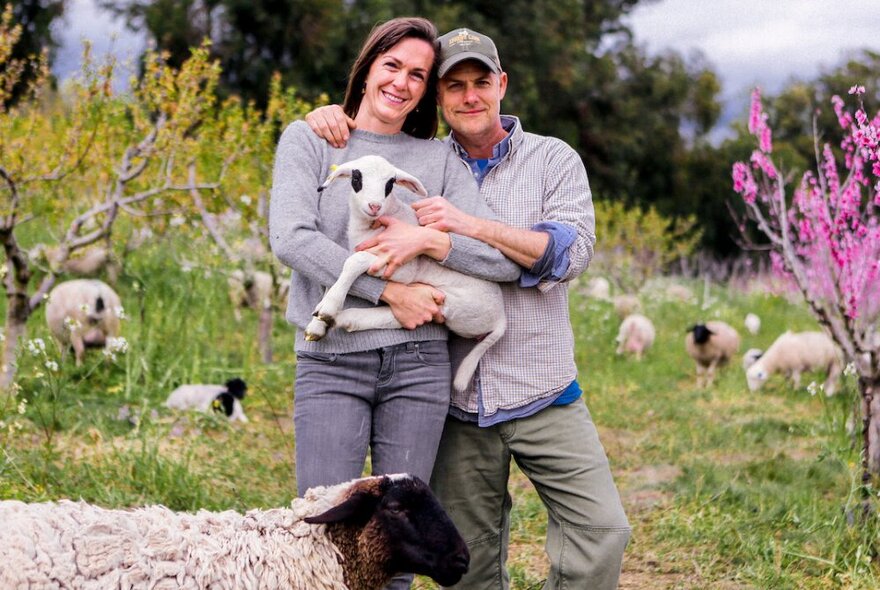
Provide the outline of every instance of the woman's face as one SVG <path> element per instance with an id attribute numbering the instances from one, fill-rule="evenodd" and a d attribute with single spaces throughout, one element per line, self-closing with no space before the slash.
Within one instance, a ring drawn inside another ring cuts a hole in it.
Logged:
<path id="1" fill-rule="evenodd" d="M 360 107 L 355 118 L 359 129 L 380 133 L 399 133 L 408 114 L 414 109 L 425 94 L 430 73 L 435 55 L 433 46 L 423 39 L 407 38 L 399 42 L 386 52 L 378 56 L 371 65 L 366 80 L 366 86 Z"/>

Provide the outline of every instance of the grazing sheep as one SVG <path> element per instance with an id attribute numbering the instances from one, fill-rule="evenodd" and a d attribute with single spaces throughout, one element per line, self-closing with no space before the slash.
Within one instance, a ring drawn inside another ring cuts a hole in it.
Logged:
<path id="1" fill-rule="evenodd" d="M 742 363 L 743 369 L 746 371 L 760 359 L 763 354 L 763 350 L 756 348 L 751 348 L 746 351 L 743 356 Z"/>
<path id="2" fill-rule="evenodd" d="M 616 341 L 618 345 L 616 352 L 619 355 L 625 353 L 634 353 L 636 360 L 640 360 L 644 352 L 652 346 L 655 338 L 655 329 L 650 319 L 643 315 L 639 314 L 631 314 L 622 321 Z"/>
<path id="3" fill-rule="evenodd" d="M 229 296 L 233 306 L 233 310 L 236 321 L 241 321 L 241 308 L 249 308 L 259 311 L 272 305 L 274 283 L 271 274 L 263 271 L 244 271 L 236 268 L 228 277 Z"/>
<path id="4" fill-rule="evenodd" d="M 56 274 L 66 274 L 83 278 L 97 277 L 104 271 L 110 283 L 115 284 L 122 269 L 120 264 L 111 250 L 102 246 L 96 246 L 80 251 L 76 251 L 72 257 L 68 258 L 62 262 L 62 250 L 58 247 L 48 247 L 43 244 L 38 244 L 31 253 L 32 258 L 45 261 Z"/>
<path id="5" fill-rule="evenodd" d="M 586 296 L 594 299 L 606 301 L 610 299 L 610 283 L 605 277 L 592 277 L 587 283 L 585 291 Z"/>
<path id="6" fill-rule="evenodd" d="M 688 287 L 678 284 L 672 284 L 667 287 L 665 292 L 668 299 L 678 300 L 679 301 L 688 303 L 694 301 L 694 296 L 692 291 Z"/>
<path id="7" fill-rule="evenodd" d="M 460 364 L 453 381 L 455 389 L 461 391 L 467 387 L 483 353 L 502 337 L 506 329 L 506 319 L 500 287 L 493 282 L 469 276 L 443 266 L 426 256 L 419 256 L 395 271 L 390 279 L 402 283 L 420 282 L 434 286 L 445 294 L 445 301 L 441 308 L 447 328 L 460 336 L 480 339 Z M 398 184 L 423 197 L 428 196 L 425 188 L 417 178 L 395 167 L 380 156 L 365 156 L 337 167 L 318 190 L 322 190 L 338 178 L 350 177 L 352 186 L 348 235 L 351 248 L 383 230 L 372 225 L 378 217 L 385 215 L 418 226 L 417 216 L 410 206 L 399 201 L 392 192 L 393 186 Z M 396 329 L 402 327 L 388 306 L 342 309 L 347 294 L 353 282 L 379 258 L 369 251 L 353 253 L 346 261 L 340 276 L 316 307 L 305 332 L 306 340 L 320 340 L 335 324 L 351 332 L 369 329 Z"/>
<path id="8" fill-rule="evenodd" d="M 116 338 L 119 332 L 120 323 L 119 316 L 123 313 L 120 299 L 116 292 L 104 282 L 93 279 L 76 279 L 59 283 L 49 294 L 46 309 L 46 318 L 49 329 L 61 347 L 63 356 L 69 347 L 73 347 L 77 366 L 82 364 L 86 347 L 106 347 L 112 338 Z"/>
<path id="9" fill-rule="evenodd" d="M 249 422 L 245 415 L 240 401 L 245 397 L 247 388 L 246 384 L 241 378 L 235 378 L 227 381 L 225 385 L 205 384 L 187 384 L 179 386 L 171 393 L 166 401 L 166 407 L 181 410 L 196 409 L 203 412 L 221 411 L 232 421 Z"/>
<path id="10" fill-rule="evenodd" d="M 745 318 L 744 323 L 745 326 L 749 332 L 749 333 L 754 335 L 758 333 L 760 329 L 761 323 L 760 317 L 753 313 L 748 313 Z"/>
<path id="11" fill-rule="evenodd" d="M 641 304 L 639 299 L 636 295 L 630 294 L 621 294 L 615 296 L 612 301 L 613 307 L 620 318 L 625 318 L 630 315 L 641 311 Z"/>
<path id="12" fill-rule="evenodd" d="M 709 387 L 714 381 L 716 368 L 721 365 L 727 364 L 740 347 L 740 336 L 734 328 L 725 322 L 714 320 L 704 323 L 697 324 L 688 329 L 685 339 L 685 348 L 689 356 L 696 361 L 697 387 Z"/>
<path id="13" fill-rule="evenodd" d="M 363 478 L 334 486 L 313 488 L 287 508 L 249 511 L 243 515 L 233 511 L 180 513 L 158 505 L 127 510 L 102 508 L 82 502 L 67 501 L 29 504 L 17 501 L 0 501 L 0 561 L 0 588 L 48 588 L 85 589 L 124 588 L 133 590 L 166 588 L 191 589 L 379 590 L 397 573 L 410 572 L 430 576 L 444 586 L 457 583 L 469 565 L 469 553 L 462 538 L 425 483 L 407 474 Z"/>
<path id="14" fill-rule="evenodd" d="M 836 391 L 837 381 L 843 367 L 842 354 L 831 338 L 823 332 L 816 331 L 795 333 L 788 330 L 778 337 L 762 356 L 747 370 L 746 375 L 749 388 L 752 392 L 759 390 L 773 373 L 785 373 L 791 380 L 795 388 L 799 387 L 801 374 L 806 371 L 819 370 L 826 371 L 827 375 L 823 388 L 827 396 L 831 396 Z"/>

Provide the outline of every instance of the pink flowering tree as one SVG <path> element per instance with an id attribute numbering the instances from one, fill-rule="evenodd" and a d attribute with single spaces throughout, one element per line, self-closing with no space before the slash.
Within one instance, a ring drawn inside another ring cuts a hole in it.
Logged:
<path id="1" fill-rule="evenodd" d="M 732 171 L 734 189 L 744 200 L 747 214 L 770 243 L 774 270 L 797 285 L 813 314 L 841 348 L 848 364 L 846 372 L 857 374 L 861 397 L 863 457 L 863 482 L 869 483 L 872 475 L 880 474 L 880 334 L 877 327 L 880 310 L 880 113 L 870 119 L 860 102 L 854 113 L 846 109 L 843 99 L 834 95 L 832 102 L 839 123 L 845 132 L 839 151 L 815 141 L 817 168 L 804 174 L 790 192 L 787 186 L 794 176 L 783 174 L 772 158 L 772 135 L 762 108 L 760 93 L 756 88 L 752 96 L 749 130 L 758 142 L 749 163 L 736 162 Z M 857 100 L 864 92 L 864 86 L 849 89 Z"/>

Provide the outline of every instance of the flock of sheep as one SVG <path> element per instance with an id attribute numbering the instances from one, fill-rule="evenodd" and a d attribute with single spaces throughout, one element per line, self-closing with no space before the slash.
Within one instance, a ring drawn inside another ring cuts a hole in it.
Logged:
<path id="1" fill-rule="evenodd" d="M 785 330 L 765 352 L 753 347 L 743 354 L 742 365 L 750 391 L 758 391 L 773 374 L 782 374 L 789 378 L 795 387 L 799 387 L 802 373 L 821 370 L 827 376 L 821 388 L 828 396 L 835 394 L 844 365 L 842 352 L 827 334 L 817 331 L 794 332 Z M 720 319 L 690 325 L 684 339 L 684 350 L 694 360 L 696 367 L 696 383 L 699 388 L 712 386 L 718 368 L 729 363 L 739 351 L 741 339 L 737 329 Z M 616 354 L 630 354 L 638 361 L 654 343 L 656 332 L 653 322 L 641 312 L 640 300 L 633 294 L 610 296 L 610 285 L 606 279 L 598 277 L 589 281 L 586 292 L 589 297 L 611 301 L 617 313 L 622 319 L 616 340 Z M 673 284 L 667 288 L 666 297 L 692 302 L 694 296 L 686 287 Z M 753 335 L 760 331 L 761 321 L 755 313 L 748 313 L 744 319 L 744 327 Z"/>

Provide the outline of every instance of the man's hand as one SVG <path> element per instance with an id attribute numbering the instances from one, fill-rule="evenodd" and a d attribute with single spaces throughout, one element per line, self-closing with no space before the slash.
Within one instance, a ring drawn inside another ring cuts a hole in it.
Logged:
<path id="1" fill-rule="evenodd" d="M 350 136 L 349 130 L 357 127 L 356 122 L 345 114 L 340 105 L 327 105 L 316 109 L 306 115 L 305 120 L 315 134 L 325 140 L 332 146 L 336 148 L 341 148 L 345 146 Z"/>
<path id="2" fill-rule="evenodd" d="M 470 237 L 477 237 L 479 219 L 463 212 L 454 206 L 446 198 L 436 196 L 420 200 L 412 204 L 417 216 L 420 225 L 445 232 L 450 232 Z"/>
<path id="3" fill-rule="evenodd" d="M 437 259 L 444 259 L 448 251 L 450 242 L 447 235 L 421 227 L 412 225 L 389 216 L 381 216 L 375 221 L 386 228 L 381 233 L 360 243 L 355 247 L 355 251 L 368 251 L 379 258 L 367 272 L 374 275 L 384 267 L 383 278 L 390 278 L 396 270 L 419 255 L 426 254 Z"/>
<path id="4" fill-rule="evenodd" d="M 445 300 L 445 294 L 432 286 L 420 283 L 404 284 L 389 281 L 380 299 L 388 303 L 395 317 L 405 329 L 411 330 L 428 322 L 443 323 L 445 319 L 442 314 L 440 307 Z"/>

